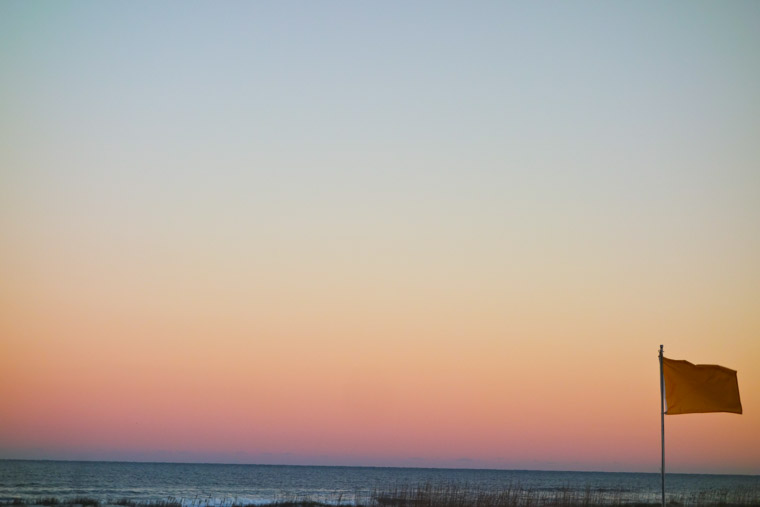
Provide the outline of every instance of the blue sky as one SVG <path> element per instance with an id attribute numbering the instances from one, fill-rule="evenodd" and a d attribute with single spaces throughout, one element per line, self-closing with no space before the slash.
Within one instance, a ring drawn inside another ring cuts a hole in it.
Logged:
<path id="1" fill-rule="evenodd" d="M 160 342 L 164 329 L 150 319 L 165 319 L 191 332 L 202 317 L 215 337 L 191 346 L 214 356 L 247 329 L 263 329 L 252 346 L 276 347 L 274 336 L 286 336 L 298 345 L 310 344 L 306 322 L 363 361 L 396 346 L 443 376 L 449 358 L 471 357 L 474 372 L 490 372 L 495 352 L 524 347 L 561 356 L 580 344 L 591 360 L 611 351 L 629 359 L 657 347 L 662 340 L 741 369 L 757 363 L 760 220 L 760 2 L 710 2 L 49 2 L 0 2 L 0 241 L 0 272 L 8 282 L 0 295 L 8 305 L 7 357 L 34 358 L 59 336 L 72 336 L 66 352 L 84 359 L 98 337 L 141 358 L 119 319 L 146 323 L 145 333 Z M 34 409 L 0 427 L 0 450 L 47 452 L 44 436 L 32 434 Z M 455 456 L 438 456 L 435 445 L 375 458 L 379 464 L 421 455 L 429 463 L 449 463 L 471 452 L 475 465 L 500 462 L 461 434 Z M 760 471 L 760 447 L 733 450 L 731 461 L 717 463 L 718 447 L 682 466 L 694 469 Z M 7 394 L 9 399 L 51 402 L 54 392 L 14 371 L 6 385 L 39 386 Z M 373 382 L 347 361 L 332 365 L 349 385 Z M 487 412 L 472 435 L 511 425 L 506 415 Z M 178 443 L 164 452 L 224 456 L 227 448 L 190 449 Z M 241 452 L 321 454 L 304 443 L 305 448 L 250 448 Z M 152 453 L 147 445 L 114 450 L 114 457 Z M 649 461 L 633 453 L 619 466 L 640 469 Z M 754 420 L 747 416 L 728 434 L 749 434 Z M 379 397 L 403 391 L 391 375 Z M 613 458 L 601 454 L 580 456 L 597 467 Z M 17 330 L 45 322 L 33 340 Z M 571 464 L 548 451 L 534 460 Z M 219 371 L 208 384 L 220 388 L 230 379 Z M 356 452 L 371 461 L 375 447 L 356 445 Z M 631 379 L 647 369 L 630 359 Z M 555 371 L 558 379 L 574 375 L 566 364 Z M 337 440 L 335 457 L 354 448 Z M 351 341 L 364 326 L 373 330 L 357 343 Z M 62 312 L 69 320 L 31 318 Z M 315 350 L 312 361 L 338 361 Z M 443 355 L 437 363 L 426 352 L 432 347 Z M 284 415 L 293 389 L 281 396 Z M 92 443 L 89 452 L 102 457 L 103 449 Z M 745 379 L 752 393 L 760 377 Z M 412 427 L 399 435 L 414 442 Z"/>

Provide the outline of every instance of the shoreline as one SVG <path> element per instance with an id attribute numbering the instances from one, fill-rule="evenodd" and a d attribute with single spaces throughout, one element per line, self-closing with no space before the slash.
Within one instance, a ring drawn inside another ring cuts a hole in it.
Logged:
<path id="1" fill-rule="evenodd" d="M 169 498 L 161 500 L 101 499 L 83 496 L 75 497 L 16 497 L 0 499 L 0 507 L 334 507 L 338 506 L 347 507 L 654 507 L 662 505 L 658 496 L 650 493 L 633 496 L 623 490 L 594 489 L 590 487 L 580 490 L 569 487 L 550 492 L 525 489 L 515 486 L 508 486 L 501 490 L 485 490 L 463 484 L 451 484 L 441 485 L 426 484 L 379 490 L 366 494 L 337 495 L 337 499 L 321 500 L 307 496 L 285 495 L 259 500 L 231 498 L 217 499 L 211 498 L 203 499 Z M 668 507 L 737 507 L 760 506 L 760 487 L 727 489 L 706 489 L 687 495 L 671 494 L 666 497 Z"/>

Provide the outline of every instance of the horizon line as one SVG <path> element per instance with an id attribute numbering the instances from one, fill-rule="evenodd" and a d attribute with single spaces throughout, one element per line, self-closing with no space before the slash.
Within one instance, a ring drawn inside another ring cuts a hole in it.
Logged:
<path id="1" fill-rule="evenodd" d="M 10 458 L 0 457 L 0 461 L 50 462 L 69 463 L 95 463 L 128 464 L 182 465 L 208 465 L 231 466 L 249 466 L 323 468 L 359 468 L 382 469 L 449 470 L 476 471 L 511 472 L 519 472 L 572 473 L 631 474 L 638 474 L 659 475 L 659 472 L 610 471 L 594 470 L 527 469 L 491 468 L 471 468 L 436 466 L 406 466 L 372 465 L 290 464 L 254 463 L 209 462 L 153 461 L 143 461 L 88 459 L 29 458 Z M 695 472 L 666 472 L 666 475 L 686 475 L 735 476 L 760 477 L 760 474 L 744 473 L 717 473 Z"/>

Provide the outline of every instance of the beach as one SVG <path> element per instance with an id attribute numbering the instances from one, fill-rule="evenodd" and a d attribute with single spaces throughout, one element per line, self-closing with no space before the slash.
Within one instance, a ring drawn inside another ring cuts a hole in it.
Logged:
<path id="1" fill-rule="evenodd" d="M 630 473 L 370 467 L 147 463 L 0 460 L 0 504 L 57 507 L 79 506 L 88 507 L 215 507 L 343 505 L 347 506 L 534 507 L 599 507 L 615 505 L 660 505 L 660 475 L 655 473 Z M 667 504 L 673 506 L 760 505 L 760 476 L 740 475 L 668 474 L 666 478 Z"/>

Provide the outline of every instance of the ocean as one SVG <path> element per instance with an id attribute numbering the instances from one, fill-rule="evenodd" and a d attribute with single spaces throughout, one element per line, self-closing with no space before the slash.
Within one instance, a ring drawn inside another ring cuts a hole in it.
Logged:
<path id="1" fill-rule="evenodd" d="M 582 492 L 589 488 L 602 494 L 609 493 L 622 502 L 659 502 L 660 475 L 655 473 L 582 472 L 503 470 L 312 466 L 102 462 L 0 460 L 0 502 L 9 502 L 15 499 L 31 500 L 52 497 L 65 501 L 79 497 L 93 498 L 105 503 L 126 499 L 138 502 L 180 501 L 186 505 L 210 505 L 255 504 L 285 500 L 308 499 L 332 504 L 351 503 L 369 498 L 373 491 L 429 484 L 434 485 L 458 484 L 484 491 L 497 491 L 509 487 L 549 494 L 560 491 Z M 742 490 L 760 493 L 760 476 L 668 474 L 666 478 L 669 499 L 695 498 L 700 492 L 733 491 Z"/>

